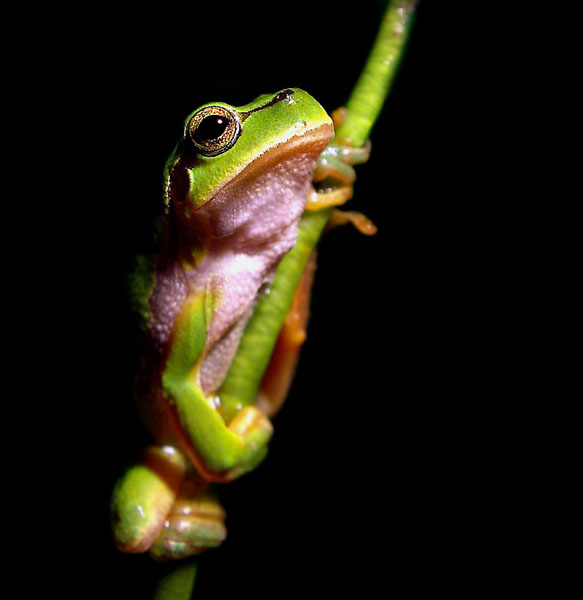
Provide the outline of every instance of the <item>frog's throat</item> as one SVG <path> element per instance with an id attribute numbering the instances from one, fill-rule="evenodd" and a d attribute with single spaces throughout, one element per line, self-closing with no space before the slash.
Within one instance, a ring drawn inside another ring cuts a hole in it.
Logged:
<path id="1" fill-rule="evenodd" d="M 302 155 L 310 156 L 314 163 L 327 145 L 332 139 L 334 134 L 333 125 L 325 123 L 311 130 L 300 133 L 272 147 L 264 153 L 257 157 L 213 192 L 208 200 L 194 209 L 194 213 L 202 209 L 209 208 L 213 201 L 225 191 L 230 186 L 241 186 L 246 179 L 251 180 L 260 173 L 268 171 L 274 164 L 286 162 Z"/>
<path id="2" fill-rule="evenodd" d="M 271 282 L 276 267 L 285 254 L 291 250 L 297 240 L 297 226 L 304 209 L 311 183 L 312 172 L 318 157 L 329 140 L 332 130 L 330 126 L 315 128 L 310 132 L 284 142 L 281 146 L 266 153 L 227 184 L 197 213 L 208 228 L 207 251 L 203 260 L 191 276 L 191 287 L 203 287 L 210 280 L 230 282 L 221 288 L 220 300 L 215 307 L 212 320 L 208 327 L 207 354 L 201 366 L 201 381 L 205 393 L 215 392 L 225 376 L 241 337 L 245 323 L 251 315 L 249 311 L 256 300 L 260 289 Z"/>

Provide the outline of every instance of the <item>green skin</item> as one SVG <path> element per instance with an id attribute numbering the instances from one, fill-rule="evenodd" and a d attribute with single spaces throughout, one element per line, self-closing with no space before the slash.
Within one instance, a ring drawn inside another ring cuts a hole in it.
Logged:
<path id="1" fill-rule="evenodd" d="M 207 481 L 228 481 L 254 468 L 265 456 L 272 429 L 268 419 L 254 407 L 259 385 L 308 259 L 329 219 L 332 208 L 305 212 L 299 223 L 296 245 L 281 259 L 268 294 L 259 299 L 216 396 L 220 399 L 220 412 L 213 398 L 206 396 L 200 384 L 200 368 L 210 323 L 222 304 L 222 289 L 189 294 L 174 318 L 172 332 L 159 365 L 160 394 L 169 409 L 165 413 L 150 397 L 143 400 L 146 415 L 155 415 L 148 423 L 159 446 L 148 448 L 141 463 L 129 469 L 118 481 L 112 499 L 114 539 L 121 550 L 131 552 L 150 551 L 155 559 L 184 558 L 221 543 L 225 535 L 220 507 L 205 490 Z M 209 104 L 199 108 L 186 121 L 203 108 L 218 105 L 245 117 L 240 123 L 242 133 L 228 150 L 213 156 L 202 156 L 191 166 L 185 202 L 176 218 L 180 228 L 187 231 L 196 209 L 204 206 L 222 186 L 261 162 L 265 153 L 277 153 L 281 144 L 293 138 L 299 138 L 332 121 L 318 103 L 305 92 L 293 90 L 293 111 L 286 101 L 269 104 L 275 95 L 266 95 L 243 107 Z M 342 182 L 353 164 L 367 160 L 359 148 L 366 139 L 390 87 L 411 22 L 414 2 L 404 0 L 390 3 L 370 58 L 348 103 L 348 116 L 337 131 L 338 142 L 327 145 L 321 156 Z M 139 308 L 146 324 L 153 319 L 147 302 L 156 282 L 154 272 L 147 267 L 139 270 L 134 282 Z M 199 230 L 183 248 L 179 258 L 183 268 L 195 270 L 206 255 Z M 191 590 L 195 571 L 193 565 L 162 582 L 156 598 L 167 598 L 167 590 L 178 589 Z M 169 159 L 165 173 L 167 190 L 173 167 L 183 159 L 181 143 Z M 172 197 L 166 192 L 166 216 L 162 219 L 161 236 L 167 234 Z M 342 153 L 346 157 L 339 162 L 335 158 Z M 193 485 L 186 491 L 185 481 Z M 194 517 L 178 518 L 188 513 Z"/>
<path id="2" fill-rule="evenodd" d="M 315 211 L 302 222 L 295 247 L 283 260 L 284 286 L 277 285 L 269 303 L 261 303 L 250 323 L 260 322 L 267 334 L 259 343 L 255 334 L 244 337 L 241 343 L 254 349 L 253 377 L 241 377 L 241 364 L 236 360 L 218 392 L 211 397 L 203 391 L 200 372 L 210 325 L 224 304 L 227 291 L 219 285 L 192 288 L 173 320 L 172 330 L 158 361 L 149 364 L 149 370 L 161 373 L 153 385 L 158 392 L 139 397 L 147 423 L 160 447 L 149 452 L 142 462 L 128 471 L 117 484 L 112 501 L 115 540 L 121 551 L 142 552 L 151 548 L 156 558 L 183 557 L 222 540 L 199 540 L 201 522 L 194 522 L 190 531 L 181 523 L 180 544 L 175 537 L 162 548 L 156 543 L 169 511 L 177 498 L 184 475 L 191 476 L 190 462 L 205 481 L 229 481 L 254 468 L 265 456 L 272 429 L 269 419 L 254 406 L 257 389 L 312 248 L 327 220 L 328 211 Z M 245 175 L 251 171 L 260 175 L 263 168 L 272 168 L 289 156 L 289 144 L 302 148 L 317 144 L 317 152 L 313 150 L 313 166 L 333 135 L 333 121 L 318 103 L 306 92 L 294 88 L 283 100 L 275 101 L 280 95 L 264 95 L 242 107 L 214 103 L 201 106 L 186 119 L 184 140 L 170 157 L 166 169 L 166 223 L 174 222 L 174 235 L 180 236 L 180 248 L 173 260 L 180 261 L 181 269 L 194 272 L 204 261 L 208 243 L 199 223 L 199 211 L 228 183 L 232 193 L 248 185 Z M 233 144 L 218 155 L 199 154 L 188 163 L 188 184 L 181 183 L 180 202 L 172 201 L 173 169 L 186 160 L 184 145 L 189 143 L 189 124 L 195 115 L 208 108 L 218 106 L 235 114 L 239 118 L 240 133 Z M 147 266 L 136 278 L 134 287 L 146 328 L 156 317 L 148 303 L 156 282 L 155 270 Z M 311 185 L 311 168 L 304 173 L 304 187 Z"/>
<path id="3" fill-rule="evenodd" d="M 205 397 L 198 382 L 200 360 L 203 356 L 205 341 L 205 325 L 212 320 L 212 313 L 220 303 L 199 295 L 191 297 L 179 317 L 162 377 L 164 387 L 175 403 L 181 426 L 204 465 L 197 464 L 207 478 L 222 481 L 231 479 L 251 469 L 265 456 L 266 446 L 272 431 L 271 425 L 263 420 L 244 435 L 233 432 L 224 422 L 230 423 L 247 406 L 247 413 L 253 413 L 253 398 L 243 398 L 239 392 L 229 396 L 220 389 L 221 414 L 217 411 L 213 400 Z M 242 133 L 233 147 L 219 156 L 205 157 L 191 168 L 191 184 L 183 217 L 189 222 L 193 210 L 205 204 L 224 184 L 237 178 L 257 160 L 269 153 L 275 154 L 275 161 L 283 143 L 308 136 L 316 130 L 333 127 L 331 119 L 313 98 L 301 90 L 293 90 L 293 105 L 283 100 L 260 110 L 274 98 L 273 94 L 260 96 L 251 103 L 241 107 L 222 106 L 235 110 L 239 114 L 251 113 L 241 124 Z M 192 250 L 199 262 L 204 249 L 195 244 Z M 169 160 L 169 167 L 181 159 L 174 154 Z M 223 290 L 213 290 L 213 299 L 222 294 Z M 262 419 L 260 415 L 249 414 L 248 418 Z M 196 112 L 214 104 L 201 106 Z"/>

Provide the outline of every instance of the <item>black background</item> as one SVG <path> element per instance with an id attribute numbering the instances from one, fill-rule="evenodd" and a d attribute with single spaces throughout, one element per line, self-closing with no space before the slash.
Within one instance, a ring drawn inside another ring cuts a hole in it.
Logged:
<path id="1" fill-rule="evenodd" d="M 277 418 L 269 456 L 257 470 L 219 490 L 227 514 L 228 538 L 221 548 L 201 556 L 196 598 L 273 598 L 285 592 L 366 597 L 382 591 L 402 593 L 464 590 L 468 574 L 484 564 L 483 545 L 490 517 L 477 502 L 489 494 L 477 480 L 482 450 L 468 451 L 482 427 L 476 405 L 488 391 L 482 362 L 487 350 L 474 344 L 491 319 L 482 301 L 489 293 L 474 276 L 483 258 L 472 244 L 480 229 L 479 181 L 466 188 L 465 171 L 469 150 L 462 141 L 471 94 L 455 59 L 462 50 L 453 40 L 464 15 L 452 15 L 432 2 L 422 2 L 403 63 L 384 111 L 372 133 L 372 159 L 360 167 L 351 210 L 361 210 L 376 223 L 380 232 L 370 239 L 348 226 L 329 232 L 321 242 L 308 338 L 289 398 Z M 68 22 L 65 39 L 53 38 L 50 57 L 38 50 L 39 83 L 55 102 L 34 121 L 44 140 L 53 140 L 58 165 L 58 194 L 38 209 L 50 239 L 35 250 L 42 309 L 49 317 L 46 376 L 27 375 L 39 391 L 38 422 L 51 424 L 37 443 L 37 495 L 50 514 L 51 528 L 42 536 L 48 557 L 45 590 L 61 589 L 66 597 L 85 597 L 84 589 L 104 598 L 147 598 L 162 569 L 147 557 L 117 554 L 110 539 L 108 504 L 113 482 L 149 439 L 131 402 L 131 366 L 135 351 L 124 283 L 133 255 L 147 244 L 149 220 L 160 197 L 162 167 L 180 134 L 184 117 L 201 103 L 216 99 L 242 105 L 260 94 L 294 86 L 308 90 L 329 112 L 346 101 L 374 38 L 383 7 L 374 1 L 348 5 L 298 1 L 284 4 L 142 6 L 134 12 L 96 7 Z"/>

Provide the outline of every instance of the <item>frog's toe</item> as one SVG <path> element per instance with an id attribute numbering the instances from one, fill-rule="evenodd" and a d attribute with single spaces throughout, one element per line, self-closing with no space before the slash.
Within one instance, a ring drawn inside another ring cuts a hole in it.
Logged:
<path id="1" fill-rule="evenodd" d="M 159 536 L 150 550 L 151 556 L 156 560 L 163 561 L 173 559 L 180 559 L 199 554 L 206 549 L 219 546 L 227 534 L 224 522 L 225 516 L 225 511 L 214 496 L 207 491 L 202 491 L 190 480 L 184 484 L 179 497 L 169 513 Z"/>
<path id="2" fill-rule="evenodd" d="M 312 190 L 308 196 L 305 207 L 305 209 L 311 211 L 320 210 L 326 208 L 340 206 L 347 202 L 353 196 L 353 189 L 352 185 L 344 184 L 337 185 L 333 183 L 324 187 L 321 187 L 317 190 Z"/>

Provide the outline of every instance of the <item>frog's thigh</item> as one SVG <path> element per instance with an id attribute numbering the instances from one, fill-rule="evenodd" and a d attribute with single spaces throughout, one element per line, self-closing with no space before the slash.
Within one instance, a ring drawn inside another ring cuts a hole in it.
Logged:
<path id="1" fill-rule="evenodd" d="M 215 496 L 207 489 L 208 483 L 201 479 L 196 473 L 192 473 L 184 482 L 176 501 L 166 519 L 159 536 L 150 551 L 151 556 L 157 560 L 180 559 L 199 554 L 206 549 L 218 546 L 226 538 L 225 517 L 225 512 Z"/>
<path id="2" fill-rule="evenodd" d="M 316 267 L 316 255 L 315 250 L 309 259 L 300 282 L 293 298 L 291 307 L 285 319 L 268 366 L 262 380 L 256 403 L 256 405 L 262 412 L 271 417 L 280 409 L 284 401 L 292 381 L 298 360 L 300 348 L 306 337 L 306 326 L 309 315 L 309 306 L 313 281 Z"/>

